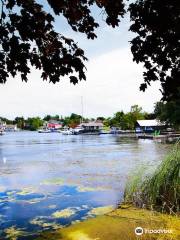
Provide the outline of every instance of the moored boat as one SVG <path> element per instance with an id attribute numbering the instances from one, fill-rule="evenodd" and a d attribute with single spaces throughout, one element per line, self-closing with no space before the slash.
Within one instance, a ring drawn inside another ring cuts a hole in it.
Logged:
<path id="1" fill-rule="evenodd" d="M 0 131 L 0 135 L 4 135 L 5 133 L 5 131 Z"/>
<path id="2" fill-rule="evenodd" d="M 38 133 L 51 133 L 51 130 L 47 129 L 40 129 L 39 128 Z"/>
<path id="3" fill-rule="evenodd" d="M 69 129 L 65 130 L 63 130 L 60 132 L 64 135 L 74 135 L 73 131 L 71 129 L 67 130 Z"/>

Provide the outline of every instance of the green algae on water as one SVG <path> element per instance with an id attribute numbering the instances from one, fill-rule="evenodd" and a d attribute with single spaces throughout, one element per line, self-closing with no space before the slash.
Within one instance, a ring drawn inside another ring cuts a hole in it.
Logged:
<path id="1" fill-rule="evenodd" d="M 92 187 L 78 186 L 77 189 L 78 192 L 91 192 L 100 191 L 104 191 L 107 190 L 101 187 Z"/>
<path id="2" fill-rule="evenodd" d="M 76 210 L 72 208 L 68 208 L 58 211 L 54 212 L 52 215 L 52 217 L 57 218 L 68 218 L 75 214 L 76 212 Z"/>
<path id="3" fill-rule="evenodd" d="M 40 184 L 43 185 L 63 185 L 64 183 L 64 179 L 60 178 L 56 178 L 54 179 L 49 179 L 45 180 Z"/>
<path id="4" fill-rule="evenodd" d="M 114 210 L 113 206 L 111 205 L 107 206 L 94 208 L 88 212 L 88 215 L 91 216 L 95 215 L 96 216 L 103 215 L 108 213 Z"/>
<path id="5" fill-rule="evenodd" d="M 58 229 L 62 228 L 62 227 L 61 225 L 56 223 L 57 222 L 48 222 L 43 219 L 41 218 L 43 217 L 37 217 L 33 219 L 30 221 L 30 224 L 35 225 L 37 225 L 45 229 L 49 229 L 50 228 L 55 230 Z"/>
<path id="6" fill-rule="evenodd" d="M 19 237 L 27 235 L 27 233 L 23 230 L 25 229 L 16 228 L 16 226 L 12 226 L 10 227 L 5 229 L 6 237 L 8 239 L 13 240 L 17 240 Z"/>

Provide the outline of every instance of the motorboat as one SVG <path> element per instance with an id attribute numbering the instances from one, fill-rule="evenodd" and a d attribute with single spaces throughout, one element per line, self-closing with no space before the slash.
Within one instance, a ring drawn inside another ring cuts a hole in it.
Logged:
<path id="1" fill-rule="evenodd" d="M 0 135 L 4 135 L 5 133 L 5 131 L 0 131 Z"/>
<path id="2" fill-rule="evenodd" d="M 39 128 L 38 133 L 51 133 L 51 130 L 49 129 L 40 129 Z"/>
<path id="3" fill-rule="evenodd" d="M 69 129 L 65 129 L 67 130 L 63 130 L 60 132 L 64 135 L 74 135 L 73 130 Z"/>

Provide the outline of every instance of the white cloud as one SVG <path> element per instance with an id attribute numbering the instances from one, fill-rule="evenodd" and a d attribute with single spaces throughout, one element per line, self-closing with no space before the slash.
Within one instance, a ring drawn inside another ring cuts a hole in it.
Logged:
<path id="1" fill-rule="evenodd" d="M 143 67 L 132 62 L 132 57 L 129 48 L 124 48 L 113 51 L 91 59 L 87 65 L 87 82 L 82 82 L 75 86 L 69 83 L 68 78 L 64 79 L 59 83 L 54 85 L 47 82 L 43 82 L 40 78 L 40 73 L 34 69 L 30 75 L 28 83 L 22 83 L 19 77 L 15 79 L 10 79 L 4 86 L 0 85 L 0 100 L 2 104 L 1 106 L 0 116 L 14 117 L 18 115 L 29 116 L 52 114 L 68 115 L 72 112 L 81 113 L 81 95 L 84 99 L 84 111 L 86 116 L 112 115 L 115 112 L 122 109 L 125 111 L 129 110 L 131 105 L 138 104 L 142 106 L 145 111 L 153 111 L 153 104 L 160 99 L 159 84 L 154 84 L 145 93 L 139 92 L 139 84 L 143 81 L 142 77 Z"/>

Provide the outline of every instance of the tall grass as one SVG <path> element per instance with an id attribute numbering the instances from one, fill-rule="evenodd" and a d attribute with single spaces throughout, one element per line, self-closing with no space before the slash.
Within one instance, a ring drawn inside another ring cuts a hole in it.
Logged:
<path id="1" fill-rule="evenodd" d="M 172 214 L 179 212 L 180 208 L 180 141 L 174 145 L 173 149 L 170 153 L 156 170 L 154 174 L 143 179 L 143 174 L 139 174 L 127 184 L 125 191 L 124 198 L 125 202 L 131 202 L 137 206 L 155 210 Z"/>

